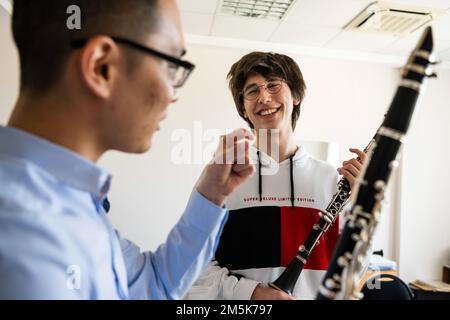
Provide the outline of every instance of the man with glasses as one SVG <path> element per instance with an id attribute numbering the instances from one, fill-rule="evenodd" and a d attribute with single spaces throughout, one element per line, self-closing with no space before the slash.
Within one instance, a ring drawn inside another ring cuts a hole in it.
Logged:
<path id="1" fill-rule="evenodd" d="M 15 0 L 12 22 L 13 36 L 19 52 L 21 69 L 20 94 L 7 126 L 0 129 L 0 299 L 176 299 L 182 297 L 213 256 L 227 215 L 224 205 L 225 198 L 255 170 L 249 162 L 248 139 L 252 139 L 252 133 L 242 129 L 232 133 L 237 139 L 237 147 L 244 147 L 245 152 L 228 164 L 211 163 L 206 167 L 193 192 L 183 216 L 170 233 L 165 244 L 153 252 L 141 253 L 137 246 L 123 238 L 113 229 L 106 216 L 109 206 L 107 195 L 111 181 L 110 175 L 95 164 L 106 151 L 115 150 L 131 153 L 142 153 L 150 148 L 153 135 L 166 115 L 168 105 L 174 102 L 175 89 L 182 86 L 195 66 L 179 58 L 185 53 L 177 6 L 173 0 L 43 0 L 39 1 Z M 74 4 L 80 6 L 82 26 L 79 30 L 66 29 L 67 8 Z M 221 158 L 221 152 L 230 153 L 230 149 L 220 148 L 216 155 Z"/>
<path id="2" fill-rule="evenodd" d="M 229 85 L 238 113 L 256 133 L 256 148 L 251 148 L 251 154 L 257 164 L 257 173 L 238 188 L 227 200 L 230 216 L 225 226 L 215 259 L 187 295 L 187 299 L 293 299 L 289 295 L 266 286 L 275 280 L 294 257 L 319 217 L 319 211 L 324 211 L 336 191 L 339 173 L 345 176 L 353 186 L 362 166 L 365 156 L 359 149 L 349 149 L 361 158 L 343 162 L 343 167 L 337 170 L 329 164 L 312 158 L 303 147 L 296 144 L 294 134 L 306 88 L 303 76 L 296 62 L 286 55 L 261 52 L 253 52 L 246 55 L 233 65 L 228 75 Z M 292 295 L 300 299 L 312 299 L 316 296 L 339 234 L 338 220 L 321 239 L 319 244 L 311 254 Z"/>

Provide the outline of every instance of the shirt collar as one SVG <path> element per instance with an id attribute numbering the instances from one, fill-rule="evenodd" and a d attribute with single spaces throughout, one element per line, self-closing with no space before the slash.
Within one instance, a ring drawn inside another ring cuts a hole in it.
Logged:
<path id="1" fill-rule="evenodd" d="M 0 154 L 4 154 L 12 157 L 21 158 L 33 163 L 52 175 L 58 180 L 77 189 L 88 192 L 96 199 L 103 199 L 109 190 L 112 176 L 103 169 L 76 153 L 68 149 L 50 142 L 32 134 L 15 128 L 0 126 Z"/>

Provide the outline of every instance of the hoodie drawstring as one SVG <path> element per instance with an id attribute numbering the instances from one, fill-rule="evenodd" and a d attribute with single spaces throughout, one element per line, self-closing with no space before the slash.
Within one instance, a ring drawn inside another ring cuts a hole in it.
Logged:
<path id="1" fill-rule="evenodd" d="M 262 202 L 262 179 L 261 168 L 262 166 L 260 156 L 260 152 L 258 149 L 257 153 L 258 159 L 258 163 L 259 185 L 259 201 Z"/>
<path id="2" fill-rule="evenodd" d="M 293 208 L 294 206 L 294 201 L 295 203 L 294 194 L 294 187 L 293 170 L 293 156 L 295 155 L 291 155 L 290 158 L 290 177 L 291 195 L 291 204 Z"/>
<path id="3" fill-rule="evenodd" d="M 294 188 L 293 167 L 293 157 L 294 157 L 296 152 L 290 156 L 290 180 L 291 200 L 291 206 L 294 207 L 295 201 L 294 194 L 295 196 Z M 261 171 L 262 166 L 260 154 L 260 153 L 259 149 L 257 152 L 258 160 L 258 165 L 259 189 L 259 201 L 262 202 L 262 175 Z"/>

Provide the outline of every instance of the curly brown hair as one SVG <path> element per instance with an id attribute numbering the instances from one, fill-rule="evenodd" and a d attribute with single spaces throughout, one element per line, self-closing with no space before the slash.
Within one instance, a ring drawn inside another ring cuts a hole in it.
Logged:
<path id="1" fill-rule="evenodd" d="M 266 78 L 271 77 L 277 77 L 283 79 L 290 88 L 293 98 L 300 100 L 299 104 L 294 106 L 292 114 L 292 128 L 295 129 L 297 121 L 300 115 L 300 106 L 303 100 L 306 89 L 306 85 L 304 81 L 303 76 L 297 63 L 291 58 L 285 55 L 269 52 L 252 52 L 242 57 L 240 60 L 233 64 L 227 76 L 228 83 L 239 115 L 248 123 L 251 128 L 254 128 L 253 124 L 244 116 L 245 112 L 244 103 L 242 92 L 248 77 L 254 75 L 260 75 Z"/>

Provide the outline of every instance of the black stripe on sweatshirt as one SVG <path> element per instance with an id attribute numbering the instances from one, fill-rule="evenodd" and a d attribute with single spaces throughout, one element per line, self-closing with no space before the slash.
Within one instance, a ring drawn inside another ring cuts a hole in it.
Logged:
<path id="1" fill-rule="evenodd" d="M 225 267 L 234 270 L 254 268 L 279 267 L 281 259 L 281 236 L 280 207 L 270 206 L 261 206 L 230 211 L 228 220 L 224 228 L 216 254 L 216 259 L 221 267 Z"/>

